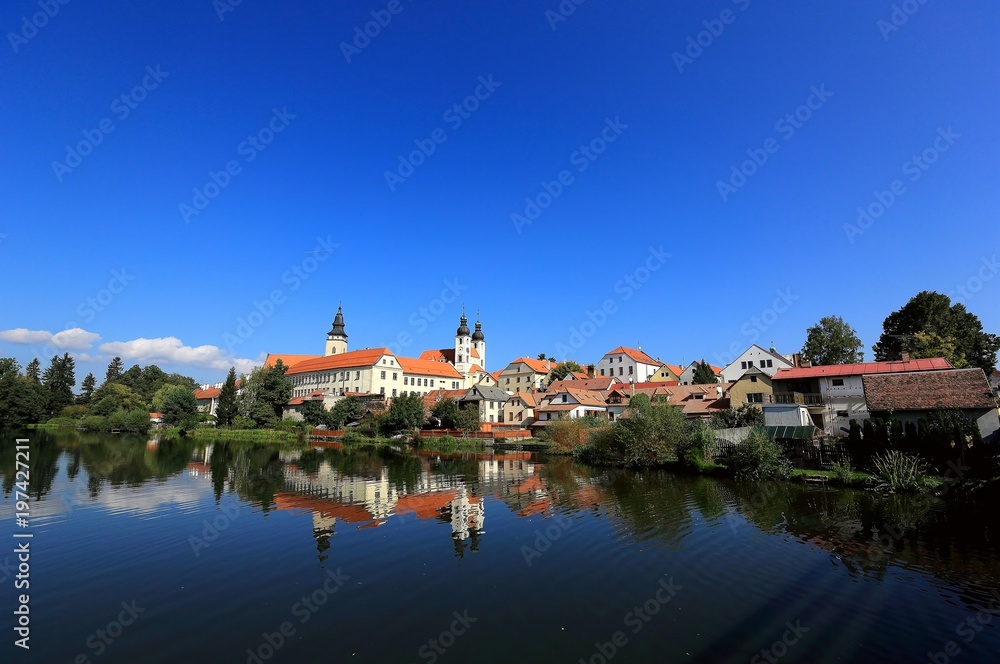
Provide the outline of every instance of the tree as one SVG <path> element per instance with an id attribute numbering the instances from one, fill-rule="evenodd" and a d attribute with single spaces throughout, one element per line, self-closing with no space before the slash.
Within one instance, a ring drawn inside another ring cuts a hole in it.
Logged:
<path id="1" fill-rule="evenodd" d="M 183 386 L 165 386 L 157 394 L 154 404 L 162 414 L 164 422 L 172 426 L 180 426 L 184 429 L 193 428 L 197 423 L 198 406 L 194 393 Z"/>
<path id="2" fill-rule="evenodd" d="M 37 384 L 40 382 L 40 363 L 38 358 L 34 358 L 27 366 L 25 369 L 25 376 L 28 380 Z"/>
<path id="3" fill-rule="evenodd" d="M 855 330 L 839 316 L 827 316 L 820 319 L 819 323 L 807 329 L 807 337 L 801 351 L 803 358 L 815 365 L 824 365 L 845 364 L 862 362 L 864 358 L 863 345 Z"/>
<path id="4" fill-rule="evenodd" d="M 738 409 L 729 408 L 721 410 L 713 414 L 710 421 L 710 426 L 715 429 L 738 428 L 750 426 L 763 426 L 764 422 L 763 411 L 758 407 L 748 403 L 742 404 Z"/>
<path id="5" fill-rule="evenodd" d="M 0 358 L 0 430 L 20 428 L 27 424 L 38 423 L 45 417 L 46 407 L 46 391 L 40 384 L 32 382 L 20 374 L 20 365 L 12 358 Z"/>
<path id="6" fill-rule="evenodd" d="M 1000 340 L 996 334 L 986 333 L 979 318 L 967 310 L 962 303 L 952 304 L 948 296 L 932 291 L 922 291 L 909 300 L 903 307 L 889 315 L 883 322 L 883 332 L 879 340 L 873 347 L 876 361 L 897 359 L 902 351 L 908 350 L 913 358 L 924 357 L 923 352 L 940 352 L 942 343 L 947 345 L 954 344 L 956 359 L 960 357 L 970 366 L 981 367 L 988 376 L 995 369 Z M 917 342 L 918 350 L 913 349 L 913 340 L 920 332 L 937 336 L 940 342 L 932 338 Z"/>
<path id="7" fill-rule="evenodd" d="M 555 381 L 562 380 L 568 375 L 573 372 L 578 372 L 582 370 L 581 366 L 575 361 L 570 360 L 568 361 L 564 361 L 553 367 L 549 374 L 548 384 L 550 384 Z"/>
<path id="8" fill-rule="evenodd" d="M 124 368 L 124 364 L 121 357 L 117 356 L 109 363 L 106 372 L 105 383 L 116 382 L 121 378 Z"/>
<path id="9" fill-rule="evenodd" d="M 425 422 L 423 402 L 419 396 L 405 392 L 399 396 L 393 398 L 384 423 L 388 431 L 395 432 L 414 429 L 421 426 Z"/>
<path id="10" fill-rule="evenodd" d="M 42 376 L 42 384 L 46 390 L 48 399 L 47 410 L 50 417 L 57 415 L 64 407 L 74 403 L 73 388 L 75 384 L 75 361 L 67 352 L 62 357 L 54 356 Z"/>
<path id="11" fill-rule="evenodd" d="M 331 411 L 331 422 L 337 428 L 342 428 L 348 424 L 359 421 L 363 415 L 363 406 L 360 398 L 355 396 L 346 396 L 337 401 Z"/>
<path id="12" fill-rule="evenodd" d="M 148 416 L 148 411 L 145 400 L 129 388 L 119 383 L 104 383 L 101 387 L 94 391 L 89 409 L 88 414 L 106 417 L 119 410 L 131 411 L 145 408 Z"/>
<path id="13" fill-rule="evenodd" d="M 92 373 L 88 373 L 82 383 L 82 391 L 78 401 L 82 404 L 86 405 L 90 403 L 93 394 L 95 389 L 96 379 Z"/>
<path id="14" fill-rule="evenodd" d="M 453 399 L 445 398 L 438 401 L 431 410 L 431 415 L 440 420 L 440 427 L 446 429 L 453 429 L 458 428 L 459 414 L 459 409 L 457 404 Z"/>
<path id="15" fill-rule="evenodd" d="M 936 333 L 920 331 L 914 334 L 908 345 L 910 354 L 914 358 L 943 357 L 949 361 L 955 368 L 967 368 L 969 364 L 964 354 L 958 350 L 957 341 L 952 337 L 942 337 Z"/>
<path id="16" fill-rule="evenodd" d="M 331 414 L 324 406 L 322 400 L 308 400 L 303 403 L 300 412 L 305 422 L 315 427 L 321 425 L 330 426 L 332 419 Z"/>
<path id="17" fill-rule="evenodd" d="M 238 414 L 236 379 L 235 367 L 231 367 L 221 390 L 216 411 L 217 425 L 228 427 L 232 425 L 233 421 Z"/>
<path id="18" fill-rule="evenodd" d="M 481 422 L 479 408 L 477 404 L 473 403 L 460 408 L 458 418 L 456 423 L 458 428 L 470 433 L 479 431 Z"/>
<path id="19" fill-rule="evenodd" d="M 284 375 L 288 367 L 279 360 L 271 368 L 257 367 L 241 381 L 242 397 L 240 401 L 240 413 L 243 417 L 253 420 L 257 426 L 269 426 L 281 417 L 283 406 L 291 399 L 292 390 L 291 381 Z"/>
<path id="20" fill-rule="evenodd" d="M 692 380 L 692 384 L 696 385 L 705 384 L 716 384 L 718 381 L 715 372 L 709 364 L 703 359 L 696 365 Z"/>

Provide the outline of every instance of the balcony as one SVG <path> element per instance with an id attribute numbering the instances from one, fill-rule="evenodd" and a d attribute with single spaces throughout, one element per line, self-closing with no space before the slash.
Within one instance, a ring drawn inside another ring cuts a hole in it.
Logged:
<path id="1" fill-rule="evenodd" d="M 823 395 L 816 393 L 788 392 L 790 393 L 775 393 L 773 396 L 773 403 L 782 404 L 797 404 L 809 406 L 824 406 Z"/>

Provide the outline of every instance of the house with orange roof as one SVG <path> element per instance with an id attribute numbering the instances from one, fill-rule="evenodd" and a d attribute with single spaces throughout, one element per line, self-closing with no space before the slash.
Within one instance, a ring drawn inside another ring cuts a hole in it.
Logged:
<path id="1" fill-rule="evenodd" d="M 549 374 L 555 365 L 551 360 L 540 360 L 527 357 L 520 357 L 507 365 L 502 371 L 498 379 L 499 387 L 511 394 L 532 389 L 539 389 L 545 386 Z"/>
<path id="2" fill-rule="evenodd" d="M 604 398 L 598 393 L 590 391 L 571 388 L 566 388 L 558 392 L 547 391 L 540 404 L 535 410 L 537 419 L 535 426 L 546 426 L 554 420 L 578 418 L 588 416 L 607 418 L 607 404 Z"/>
<path id="3" fill-rule="evenodd" d="M 218 404 L 221 389 L 216 387 L 205 387 L 194 391 L 195 398 L 197 403 L 198 411 L 204 413 L 215 415 Z"/>
<path id="4" fill-rule="evenodd" d="M 667 363 L 660 366 L 649 378 L 647 382 L 661 383 L 670 382 L 675 382 L 680 384 L 681 379 L 680 377 L 684 370 L 681 366 Z"/>
<path id="5" fill-rule="evenodd" d="M 679 375 L 678 380 L 681 385 L 689 385 L 694 384 L 694 376 L 699 364 L 702 361 L 695 361 L 688 365 Z M 716 377 L 716 382 L 722 382 L 722 373 L 723 369 L 714 365 L 709 365 Z"/>
<path id="6" fill-rule="evenodd" d="M 657 372 L 664 364 L 654 359 L 640 349 L 636 349 L 620 346 L 604 354 L 597 366 L 598 376 L 614 376 L 624 383 L 633 382 L 648 382 L 651 376 Z"/>
<path id="7" fill-rule="evenodd" d="M 508 425 L 519 425 L 525 428 L 529 427 L 536 421 L 535 410 L 538 404 L 538 396 L 545 393 L 530 391 L 523 392 L 518 392 L 511 396 L 504 405 L 501 415 L 502 421 Z"/>
<path id="8" fill-rule="evenodd" d="M 401 391 L 422 396 L 433 389 L 446 389 L 457 390 L 463 386 L 464 378 L 452 364 L 445 362 L 398 357 L 397 359 L 403 369 Z M 391 395 L 395 397 L 395 392 Z"/>
<path id="9" fill-rule="evenodd" d="M 546 387 L 546 391 L 553 392 L 557 392 L 569 388 L 600 392 L 602 396 L 606 396 L 613 386 L 622 384 L 616 377 L 606 376 L 595 376 L 582 379 L 554 381 Z"/>
<path id="10" fill-rule="evenodd" d="M 679 408 L 687 419 L 709 419 L 712 414 L 728 407 L 729 403 L 725 385 L 686 385 L 646 383 L 641 386 L 616 386 L 606 400 L 610 419 L 617 419 L 626 413 L 632 398 L 638 394 L 646 394 L 654 405 L 669 405 Z"/>

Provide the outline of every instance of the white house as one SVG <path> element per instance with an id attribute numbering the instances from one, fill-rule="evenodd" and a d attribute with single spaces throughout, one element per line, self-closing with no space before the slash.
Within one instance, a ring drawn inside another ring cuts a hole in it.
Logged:
<path id="1" fill-rule="evenodd" d="M 749 367 L 756 367 L 772 378 L 780 369 L 793 368 L 793 362 L 788 358 L 770 350 L 765 349 L 754 343 L 731 363 L 722 369 L 722 382 L 736 382 Z"/>
<path id="2" fill-rule="evenodd" d="M 648 382 L 653 375 L 658 371 L 662 364 L 645 353 L 640 349 L 636 349 L 620 346 L 604 354 L 597 366 L 597 376 L 613 376 L 623 383 L 635 382 L 634 383 Z"/>
<path id="3" fill-rule="evenodd" d="M 690 385 L 694 384 L 694 374 L 701 361 L 694 361 L 683 370 L 679 375 L 679 385 Z M 713 365 L 709 365 L 716 376 L 716 382 L 723 382 L 722 374 L 723 369 Z"/>

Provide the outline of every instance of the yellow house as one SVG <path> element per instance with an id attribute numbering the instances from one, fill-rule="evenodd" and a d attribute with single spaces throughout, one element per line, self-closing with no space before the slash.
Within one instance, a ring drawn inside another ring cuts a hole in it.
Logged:
<path id="1" fill-rule="evenodd" d="M 679 382 L 681 374 L 684 372 L 683 368 L 677 365 L 667 364 L 663 364 L 655 373 L 650 376 L 647 382 L 660 383 L 675 381 Z"/>
<path id="2" fill-rule="evenodd" d="M 747 403 L 755 404 L 760 409 L 760 404 L 772 402 L 773 390 L 771 377 L 756 367 L 751 367 L 736 381 L 732 385 L 729 389 L 730 407 L 735 409 Z"/>

